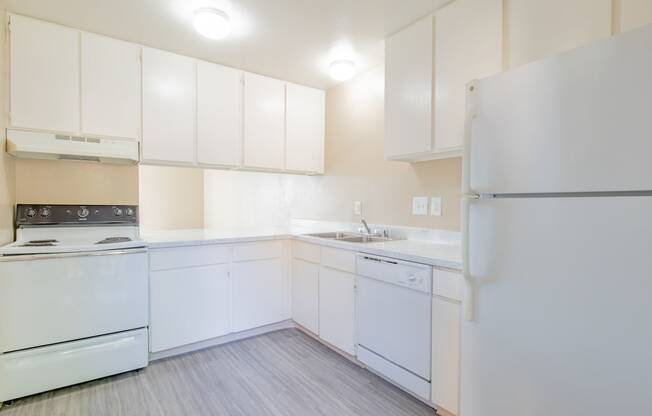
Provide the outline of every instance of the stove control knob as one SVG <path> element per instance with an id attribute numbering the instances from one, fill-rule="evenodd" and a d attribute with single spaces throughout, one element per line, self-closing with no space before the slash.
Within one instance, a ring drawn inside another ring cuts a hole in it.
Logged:
<path id="1" fill-rule="evenodd" d="M 41 217 L 45 218 L 49 216 L 51 212 L 51 209 L 47 207 L 44 207 L 40 209 L 39 213 Z"/>
<path id="2" fill-rule="evenodd" d="M 89 211 L 87 208 L 83 207 L 77 211 L 77 213 L 80 218 L 84 218 L 88 216 L 89 215 Z"/>
<path id="3" fill-rule="evenodd" d="M 127 216 L 134 216 L 135 214 L 135 212 L 133 208 L 129 207 L 125 209 L 127 210 L 125 211 Z"/>
<path id="4" fill-rule="evenodd" d="M 26 216 L 30 218 L 34 217 L 36 214 L 37 213 L 35 209 L 30 207 L 26 211 Z"/>
<path id="5" fill-rule="evenodd" d="M 123 211 L 122 208 L 116 207 L 114 209 L 114 215 L 117 216 L 121 216 L 123 215 Z"/>

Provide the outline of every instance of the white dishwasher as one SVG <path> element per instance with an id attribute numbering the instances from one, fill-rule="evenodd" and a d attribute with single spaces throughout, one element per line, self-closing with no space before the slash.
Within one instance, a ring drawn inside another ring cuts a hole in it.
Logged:
<path id="1" fill-rule="evenodd" d="M 357 260 L 358 280 L 358 359 L 370 368 L 424 399 L 430 400 L 431 360 L 431 313 L 432 267 L 425 265 L 367 254 L 358 254 Z"/>

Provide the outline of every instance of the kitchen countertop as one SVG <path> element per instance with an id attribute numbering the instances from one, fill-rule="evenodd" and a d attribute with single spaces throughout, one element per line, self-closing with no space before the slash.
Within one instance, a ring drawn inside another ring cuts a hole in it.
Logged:
<path id="1" fill-rule="evenodd" d="M 239 243 L 258 241 L 292 239 L 320 245 L 393 258 L 457 270 L 461 270 L 461 250 L 459 244 L 447 242 L 413 240 L 409 239 L 366 243 L 354 243 L 308 236 L 313 230 L 300 227 L 223 227 L 214 229 L 196 229 L 176 230 L 142 231 L 141 238 L 146 241 L 150 248 L 159 248 L 189 246 L 212 244 Z"/>
<path id="2" fill-rule="evenodd" d="M 141 230 L 141 238 L 146 241 L 150 248 L 158 248 L 188 246 L 227 243 L 233 243 L 283 239 L 287 239 L 293 237 L 289 227 L 223 227 L 212 229 L 187 229 L 167 230 L 147 231 Z"/>

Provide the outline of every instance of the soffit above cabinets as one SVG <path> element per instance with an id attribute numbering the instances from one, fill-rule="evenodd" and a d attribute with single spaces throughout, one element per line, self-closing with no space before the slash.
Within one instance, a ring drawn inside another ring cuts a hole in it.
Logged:
<path id="1" fill-rule="evenodd" d="M 384 58 L 384 38 L 444 5 L 450 0 L 327 0 L 298 1 L 288 0 L 111 0 L 5 0 L 8 11 L 88 31 L 233 67 L 322 89 L 334 85 L 328 74 L 328 65 L 340 49 L 354 49 L 356 56 L 357 71 L 361 71 L 382 63 Z M 192 23 L 192 14 L 198 7 L 219 6 L 226 1 L 230 2 L 233 31 L 228 38 L 218 41 L 205 39 L 195 32 Z"/>

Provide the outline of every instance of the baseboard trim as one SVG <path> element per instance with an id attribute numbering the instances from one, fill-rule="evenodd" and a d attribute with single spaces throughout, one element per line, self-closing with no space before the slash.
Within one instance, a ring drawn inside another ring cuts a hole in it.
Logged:
<path id="1" fill-rule="evenodd" d="M 291 320 L 286 320 L 280 322 L 255 328 L 249 330 L 228 334 L 223 336 L 210 339 L 158 352 L 153 352 L 149 354 L 149 361 L 152 362 L 158 360 L 217 346 L 229 343 L 284 329 L 296 328 L 296 324 Z"/>

